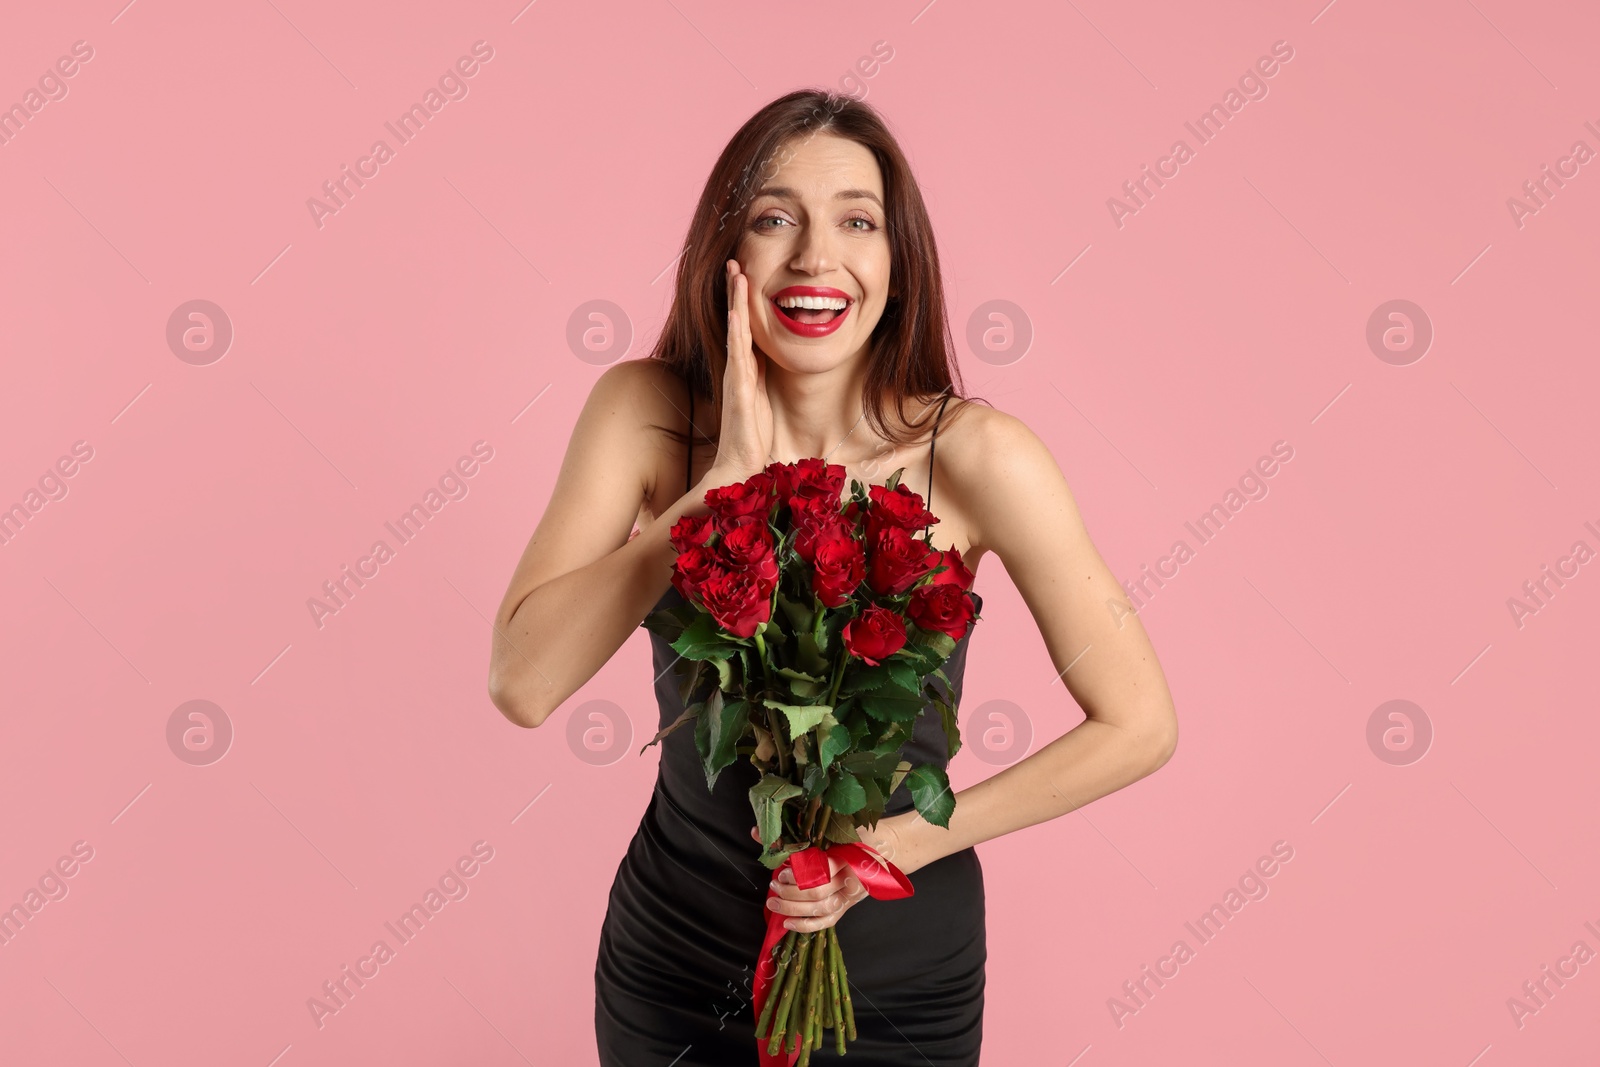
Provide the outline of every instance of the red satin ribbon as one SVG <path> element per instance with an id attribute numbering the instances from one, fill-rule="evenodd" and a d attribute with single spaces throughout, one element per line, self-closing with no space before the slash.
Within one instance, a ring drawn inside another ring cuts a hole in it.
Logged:
<path id="1" fill-rule="evenodd" d="M 832 876 L 828 857 L 836 858 L 853 871 L 871 897 L 884 900 L 900 899 L 913 895 L 914 890 L 907 876 L 870 846 L 856 843 L 836 843 L 822 849 L 812 846 L 791 854 L 773 874 L 774 881 L 784 868 L 792 869 L 797 887 L 807 889 L 827 884 Z M 766 933 L 755 974 L 753 1009 L 758 1022 L 776 970 L 773 949 L 788 931 L 782 925 L 791 917 L 766 907 Z M 792 1067 L 799 1055 L 798 1044 L 794 1052 L 780 1051 L 776 1056 L 766 1053 L 768 1039 L 757 1036 L 760 1067 Z M 769 886 L 768 900 L 780 894 Z"/>

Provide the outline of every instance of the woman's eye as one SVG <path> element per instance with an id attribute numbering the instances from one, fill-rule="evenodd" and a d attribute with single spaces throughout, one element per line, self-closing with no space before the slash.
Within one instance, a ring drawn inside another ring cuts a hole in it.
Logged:
<path id="1" fill-rule="evenodd" d="M 876 228 L 875 224 L 870 218 L 862 217 L 853 217 L 846 220 L 847 224 L 854 223 L 861 223 L 866 224 L 861 228 L 860 232 Z"/>
<path id="2" fill-rule="evenodd" d="M 768 216 L 760 219 L 754 224 L 757 229 L 764 228 L 775 229 L 779 227 L 763 227 L 763 224 L 769 222 L 778 222 L 785 223 L 787 221 L 778 216 Z"/>

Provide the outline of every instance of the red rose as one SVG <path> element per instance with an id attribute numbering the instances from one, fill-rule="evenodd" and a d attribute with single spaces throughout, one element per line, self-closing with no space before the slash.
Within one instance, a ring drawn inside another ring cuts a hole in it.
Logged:
<path id="1" fill-rule="evenodd" d="M 674 524 L 669 533 L 669 539 L 674 548 L 681 553 L 693 546 L 703 546 L 717 530 L 712 516 L 708 514 L 696 516 L 683 516 Z"/>
<path id="2" fill-rule="evenodd" d="M 793 498 L 798 497 L 805 500 L 818 499 L 827 502 L 836 512 L 845 481 L 846 472 L 843 466 L 826 462 L 816 458 L 800 459 L 794 466 L 795 470 L 793 484 L 783 496 L 793 505 Z"/>
<path id="3" fill-rule="evenodd" d="M 958 641 L 966 632 L 974 616 L 971 599 L 965 591 L 954 583 L 939 583 L 935 581 L 914 589 L 906 612 L 911 621 L 923 630 L 943 633 Z"/>
<path id="4" fill-rule="evenodd" d="M 902 617 L 889 609 L 874 605 L 869 607 L 845 626 L 842 634 L 844 643 L 849 653 L 874 666 L 902 648 L 906 642 L 906 634 Z"/>
<path id="5" fill-rule="evenodd" d="M 751 476 L 743 482 L 711 489 L 705 495 L 705 502 L 719 521 L 719 525 L 727 526 L 733 520 L 746 516 L 758 516 L 764 520 L 776 498 L 774 490 L 774 479 L 771 474 L 764 471 Z"/>
<path id="6" fill-rule="evenodd" d="M 906 488 L 904 484 L 898 484 L 893 491 L 879 485 L 870 485 L 868 492 L 871 503 L 867 516 L 869 542 L 884 528 L 895 527 L 914 532 L 935 524 L 938 520 L 926 508 L 922 497 Z"/>
<path id="7" fill-rule="evenodd" d="M 746 571 L 769 594 L 778 581 L 779 570 L 774 553 L 774 542 L 764 519 L 746 518 L 725 531 L 717 546 L 720 555 L 728 569 Z"/>
<path id="8" fill-rule="evenodd" d="M 965 566 L 958 549 L 952 548 L 939 554 L 939 558 L 932 563 L 932 567 L 949 566 L 947 570 L 933 575 L 929 580 L 929 585 L 953 584 L 964 590 L 971 590 L 976 576 Z"/>
<path id="9" fill-rule="evenodd" d="M 923 541 L 902 528 L 889 525 L 869 539 L 868 583 L 879 596 L 896 595 L 908 589 L 932 567 L 940 555 Z"/>
<path id="10" fill-rule="evenodd" d="M 770 619 L 771 591 L 763 589 L 748 571 L 729 571 L 719 566 L 713 566 L 712 572 L 699 586 L 703 606 L 719 625 L 735 636 L 743 638 L 752 637 L 758 625 Z"/>
<path id="11" fill-rule="evenodd" d="M 690 603 L 700 598 L 699 586 L 711 573 L 718 561 L 714 551 L 703 546 L 691 546 L 679 555 L 675 563 L 671 583 Z"/>
<path id="12" fill-rule="evenodd" d="M 792 494 L 798 475 L 794 465 L 778 462 L 772 462 L 764 469 L 764 473 L 772 478 L 774 494 L 777 500 L 787 501 Z"/>
<path id="13" fill-rule="evenodd" d="M 759 556 L 762 549 L 771 550 L 775 544 L 772 533 L 764 517 L 745 516 L 723 522 L 718 526 L 721 537 L 717 545 L 718 549 L 731 557 L 741 558 Z"/>
<path id="14" fill-rule="evenodd" d="M 865 555 L 861 544 L 844 528 L 823 531 L 817 540 L 814 559 L 814 591 L 822 604 L 831 608 L 841 607 L 865 578 Z"/>
<path id="15" fill-rule="evenodd" d="M 797 554 L 808 563 L 813 563 L 816 545 L 822 535 L 834 532 L 849 534 L 851 529 L 839 513 L 837 502 L 814 498 L 808 499 L 797 497 L 791 499 L 791 518 L 794 535 L 793 546 Z"/>

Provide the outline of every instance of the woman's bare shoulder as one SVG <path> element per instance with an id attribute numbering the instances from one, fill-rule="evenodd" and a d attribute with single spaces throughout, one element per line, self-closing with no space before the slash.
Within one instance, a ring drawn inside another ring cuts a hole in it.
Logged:
<path id="1" fill-rule="evenodd" d="M 1038 437 L 1019 418 L 995 407 L 986 400 L 975 400 L 953 396 L 937 423 L 937 456 L 942 469 L 947 461 L 979 477 L 991 468 L 984 465 L 998 452 Z M 937 407 L 940 397 L 931 402 Z"/>
<path id="2" fill-rule="evenodd" d="M 596 418 L 603 419 L 610 432 L 629 438 L 634 449 L 658 444 L 663 429 L 682 432 L 688 429 L 689 392 L 685 382 L 658 360 L 645 357 L 621 361 L 607 368 L 592 385 L 587 407 Z"/>
<path id="3" fill-rule="evenodd" d="M 986 403 L 963 400 L 951 403 L 940 424 L 935 453 L 941 479 L 949 482 L 953 496 L 981 528 L 984 516 L 1020 500 L 1047 479 L 1062 479 L 1061 469 L 1046 442 L 1023 419 Z"/>

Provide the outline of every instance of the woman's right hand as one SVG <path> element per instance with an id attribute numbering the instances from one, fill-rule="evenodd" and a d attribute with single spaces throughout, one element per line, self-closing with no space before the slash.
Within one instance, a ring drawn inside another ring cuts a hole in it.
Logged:
<path id="1" fill-rule="evenodd" d="M 727 344 L 722 401 L 721 431 L 718 453 L 712 469 L 718 479 L 714 484 L 721 485 L 741 481 L 766 469 L 773 446 L 773 417 L 766 385 L 766 355 L 755 352 L 750 331 L 751 309 L 748 278 L 743 273 L 737 260 L 730 259 L 725 266 L 725 278 L 728 290 Z"/>

